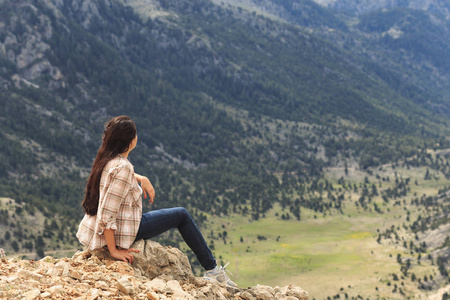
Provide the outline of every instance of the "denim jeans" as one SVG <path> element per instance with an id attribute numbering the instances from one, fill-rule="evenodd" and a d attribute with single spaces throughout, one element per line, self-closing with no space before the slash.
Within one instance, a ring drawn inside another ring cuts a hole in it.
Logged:
<path id="1" fill-rule="evenodd" d="M 161 209 L 144 213 L 142 217 L 136 238 L 136 240 L 143 239 L 149 239 L 158 235 L 172 228 L 177 228 L 186 243 L 191 249 L 197 257 L 198 260 L 205 270 L 210 270 L 216 267 L 216 262 L 211 251 L 208 247 L 204 238 L 194 221 L 186 209 L 182 207 L 177 207 L 175 208 Z"/>

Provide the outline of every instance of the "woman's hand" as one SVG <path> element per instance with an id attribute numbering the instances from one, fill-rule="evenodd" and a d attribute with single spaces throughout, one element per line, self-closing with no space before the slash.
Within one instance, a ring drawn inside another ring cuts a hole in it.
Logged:
<path id="1" fill-rule="evenodd" d="M 113 252 L 110 251 L 111 256 L 115 258 L 123 261 L 132 264 L 134 259 L 132 252 L 140 253 L 138 252 L 140 251 L 132 248 L 129 249 L 117 249 L 114 251 L 113 249 Z"/>
<path id="2" fill-rule="evenodd" d="M 134 248 L 126 249 L 117 249 L 115 242 L 115 237 L 114 235 L 115 231 L 111 229 L 105 229 L 104 232 L 105 237 L 109 252 L 110 252 L 111 256 L 115 258 L 131 264 L 133 261 L 133 254 L 130 252 L 134 252 L 139 253 L 139 250 L 133 249 Z"/>
<path id="3" fill-rule="evenodd" d="M 144 176 L 139 175 L 135 173 L 136 180 L 139 182 L 143 191 L 143 193 L 145 200 L 148 196 L 149 198 L 149 202 L 152 203 L 154 202 L 155 192 L 154 188 L 148 178 Z"/>

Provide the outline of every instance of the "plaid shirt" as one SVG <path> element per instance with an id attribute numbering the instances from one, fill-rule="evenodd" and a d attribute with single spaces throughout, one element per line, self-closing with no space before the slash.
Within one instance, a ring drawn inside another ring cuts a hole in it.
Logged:
<path id="1" fill-rule="evenodd" d="M 106 240 L 103 231 L 107 229 L 115 230 L 115 240 L 116 246 L 124 249 L 128 249 L 134 241 L 139 227 L 142 215 L 142 190 L 135 177 L 133 165 L 125 158 L 120 155 L 108 162 L 103 171 L 100 182 L 100 192 L 98 212 L 96 216 L 85 215 L 81 222 L 76 236 L 82 244 L 93 250 L 102 247 L 106 245 Z"/>

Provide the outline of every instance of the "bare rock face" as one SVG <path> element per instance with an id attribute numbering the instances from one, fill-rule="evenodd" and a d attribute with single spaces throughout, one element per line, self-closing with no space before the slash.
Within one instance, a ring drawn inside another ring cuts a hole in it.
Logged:
<path id="1" fill-rule="evenodd" d="M 193 277 L 193 274 L 187 257 L 179 249 L 171 247 L 164 247 L 157 243 L 150 240 L 139 240 L 132 245 L 131 247 L 140 251 L 141 252 L 134 255 L 133 267 L 136 273 L 136 274 L 148 277 L 148 278 L 152 279 L 159 276 L 164 275 L 171 279 L 180 281 L 184 280 L 188 280 Z"/>
<path id="2" fill-rule="evenodd" d="M 171 247 L 164 247 L 155 242 L 142 240 L 133 244 L 132 248 L 138 249 L 141 253 L 135 254 L 133 265 L 112 258 L 106 248 L 90 251 L 79 251 L 71 258 L 55 259 L 51 257 L 46 257 L 39 261 L 32 261 L 13 259 L 0 259 L 0 299 L 140 299 L 166 299 L 205 300 L 216 299 L 253 300 L 278 299 L 291 300 L 308 298 L 308 293 L 299 287 L 291 285 L 284 287 L 274 287 L 259 285 L 246 289 L 234 288 L 213 283 L 202 278 L 195 277 L 192 273 L 187 257 L 178 249 Z"/>

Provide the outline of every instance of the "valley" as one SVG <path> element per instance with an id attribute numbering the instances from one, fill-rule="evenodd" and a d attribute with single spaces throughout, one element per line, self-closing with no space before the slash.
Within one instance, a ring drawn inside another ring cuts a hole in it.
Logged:
<path id="1" fill-rule="evenodd" d="M 439 196 L 439 190 L 450 186 L 450 181 L 437 171 L 433 180 L 423 180 L 427 171 L 425 167 L 413 168 L 383 166 L 382 170 L 376 169 L 369 169 L 372 175 L 351 168 L 346 176 L 343 169 L 334 169 L 325 171 L 325 177 L 333 187 L 333 193 L 344 190 L 343 213 L 333 209 L 325 214 L 302 208 L 300 221 L 291 218 L 283 221 L 281 217 L 289 212 L 288 208 L 284 210 L 277 204 L 265 214 L 265 218 L 257 221 L 240 216 L 223 217 L 211 216 L 202 228 L 206 233 L 213 232 L 214 236 L 207 236 L 212 240 L 216 255 L 220 256 L 223 263 L 231 262 L 228 268 L 234 275 L 233 279 L 241 286 L 252 286 L 256 284 L 264 284 L 274 286 L 292 283 L 303 287 L 309 291 L 311 299 L 324 299 L 338 295 L 342 298 L 356 299 L 359 295 L 365 298 L 402 299 L 406 297 L 413 299 L 427 299 L 436 292 L 419 287 L 425 276 L 439 286 L 446 286 L 449 279 L 440 275 L 437 265 L 435 253 L 444 242 L 448 232 L 447 226 L 437 227 L 433 232 L 442 231 L 439 240 L 434 240 L 434 246 L 421 253 L 421 258 L 417 259 L 419 253 L 411 250 L 410 244 L 419 245 L 431 234 L 431 229 L 416 234 L 409 228 L 419 216 L 425 217 L 431 212 L 424 207 L 411 204 L 412 200 L 419 195 L 434 197 Z M 376 212 L 372 207 L 366 210 L 355 205 L 361 196 L 361 192 L 345 190 L 339 182 L 343 177 L 347 185 L 368 186 L 375 184 L 380 193 L 395 186 L 395 181 L 410 179 L 411 184 L 406 195 L 384 202 L 380 195 L 373 197 L 373 204 L 379 206 L 380 212 Z M 398 254 L 405 260 L 410 259 L 412 265 L 405 276 L 398 261 Z M 396 232 L 377 241 L 379 234 L 394 227 Z M 434 262 L 428 259 L 428 255 L 434 256 Z M 377 177 L 390 179 L 389 183 Z M 363 184 L 366 177 L 369 183 Z"/>

